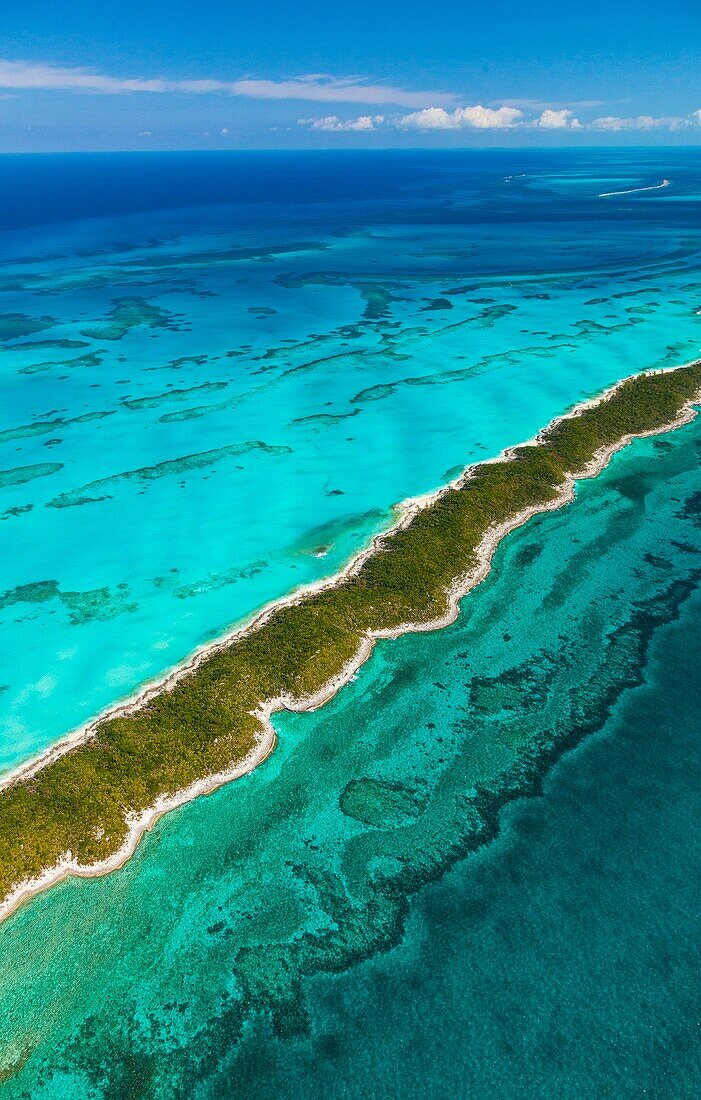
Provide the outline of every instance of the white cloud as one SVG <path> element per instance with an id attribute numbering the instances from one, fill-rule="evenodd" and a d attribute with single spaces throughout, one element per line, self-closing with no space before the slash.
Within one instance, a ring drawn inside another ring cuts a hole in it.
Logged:
<path id="1" fill-rule="evenodd" d="M 433 106 L 405 116 L 399 121 L 402 127 L 423 130 L 442 130 L 467 128 L 482 129 L 510 129 L 523 118 L 523 111 L 513 107 L 487 108 L 479 105 L 468 107 L 456 108 L 452 111 L 446 111 L 443 107 Z"/>
<path id="2" fill-rule="evenodd" d="M 30 90 L 81 92 L 104 95 L 147 94 L 221 95 L 273 101 L 281 100 L 363 105 L 368 112 L 348 121 L 334 114 L 314 119 L 299 120 L 301 124 L 320 131 L 372 131 L 383 125 L 422 131 L 439 130 L 506 130 L 516 128 L 569 131 L 584 130 L 615 133 L 629 131 L 678 130 L 701 124 L 701 108 L 684 117 L 640 115 L 632 117 L 604 116 L 582 123 L 572 112 L 601 106 L 596 100 L 555 104 L 533 99 L 499 100 L 497 106 L 458 106 L 461 97 L 451 92 L 411 90 L 387 84 L 375 83 L 356 75 L 338 77 L 323 73 L 310 73 L 283 80 L 245 78 L 229 80 L 211 78 L 185 79 L 121 77 L 99 72 L 87 67 L 66 67 L 57 64 L 0 59 L 0 99 Z M 408 109 L 410 113 L 385 116 L 370 114 L 371 108 L 385 106 Z"/>
<path id="3" fill-rule="evenodd" d="M 457 98 L 453 93 L 413 91 L 385 85 L 364 83 L 360 78 L 302 78 L 286 81 L 254 80 L 238 80 L 232 86 L 232 94 L 252 96 L 256 98 L 305 100 L 321 102 L 355 103 L 373 105 L 389 104 L 404 107 L 421 107 L 428 103 L 437 102 L 444 104 L 453 104 Z"/>
<path id="4" fill-rule="evenodd" d="M 601 107 L 604 101 L 598 100 L 583 100 L 554 102 L 533 98 L 499 98 L 496 102 L 502 106 L 510 106 L 539 111 L 550 108 L 555 109 L 565 108 L 582 109 L 592 109 Z"/>
<path id="5" fill-rule="evenodd" d="M 312 130 L 331 132 L 364 132 L 373 131 L 377 125 L 382 125 L 385 121 L 385 116 L 381 115 L 370 116 L 366 115 L 350 120 L 342 120 L 338 116 L 332 115 L 321 118 L 299 119 L 298 125 L 308 126 Z"/>
<path id="6" fill-rule="evenodd" d="M 371 104 L 390 104 L 402 107 L 422 107 L 428 103 L 453 104 L 457 98 L 454 94 L 434 91 L 413 91 L 388 85 L 370 83 L 359 77 L 334 77 L 324 74 L 311 74 L 284 81 L 244 79 L 230 81 L 216 79 L 172 80 L 159 77 L 146 79 L 122 78 L 96 72 L 84 67 L 67 68 L 58 65 L 4 60 L 0 59 L 0 87 L 13 89 L 58 90 L 79 91 L 104 94 L 148 93 L 224 94 L 274 100 L 288 99 L 327 102 Z"/>
<path id="7" fill-rule="evenodd" d="M 688 120 L 677 116 L 655 117 L 648 115 L 642 115 L 635 117 L 627 117 L 607 116 L 595 119 L 589 125 L 591 129 L 600 131 L 619 132 L 629 130 L 639 130 L 668 129 L 673 130 L 678 129 L 688 124 Z"/>
<path id="8" fill-rule="evenodd" d="M 376 124 L 379 125 L 384 122 L 384 116 L 378 115 L 373 118 L 369 116 L 361 116 L 348 124 L 346 128 L 352 131 L 364 131 L 373 130 Z"/>
<path id="9" fill-rule="evenodd" d="M 443 129 L 456 128 L 457 124 L 453 120 L 453 116 L 449 114 L 445 109 L 438 107 L 430 107 L 406 116 L 401 121 L 402 126 L 420 129 Z"/>
<path id="10" fill-rule="evenodd" d="M 543 110 L 540 116 L 533 123 L 534 127 L 546 129 L 563 129 L 578 130 L 582 129 L 582 124 L 574 115 L 572 110 L 565 109 L 557 110 L 548 108 Z"/>
<path id="11" fill-rule="evenodd" d="M 65 68 L 49 64 L 39 64 L 4 60 L 0 60 L 0 87 L 18 89 L 84 90 L 109 94 L 138 91 L 153 92 L 161 92 L 166 90 L 166 82 L 162 80 L 147 80 L 121 79 L 93 72 L 84 68 Z"/>
<path id="12" fill-rule="evenodd" d="M 363 115 L 354 119 L 345 120 L 336 115 L 314 118 L 299 118 L 298 124 L 317 131 L 332 132 L 355 131 L 373 131 L 381 127 L 427 131 L 537 129 L 552 131 L 583 132 L 587 130 L 617 132 L 621 131 L 665 129 L 673 131 L 695 124 L 701 125 L 701 109 L 686 117 L 674 116 L 655 117 L 644 115 L 629 118 L 614 116 L 601 117 L 589 122 L 582 122 L 571 109 L 547 107 L 534 117 L 528 117 L 522 109 L 505 106 L 490 108 L 479 105 L 449 109 L 436 105 L 405 115 Z"/>

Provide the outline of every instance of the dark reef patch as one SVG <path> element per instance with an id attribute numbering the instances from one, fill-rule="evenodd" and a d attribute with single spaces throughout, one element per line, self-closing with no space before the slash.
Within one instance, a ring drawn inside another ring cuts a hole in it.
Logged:
<path id="1" fill-rule="evenodd" d="M 24 351 L 51 350 L 75 350 L 89 347 L 89 343 L 85 340 L 65 338 L 56 338 L 54 339 L 46 339 L 22 343 L 14 345 L 12 350 L 26 352 Z"/>
<path id="2" fill-rule="evenodd" d="M 44 580 L 21 585 L 0 594 L 0 611 L 19 604 L 43 604 L 58 599 L 69 612 L 70 622 L 74 625 L 80 625 L 93 621 L 108 621 L 126 612 L 136 611 L 138 605 L 129 599 L 129 590 L 127 584 L 120 585 L 114 592 L 106 587 L 94 590 L 80 591 L 66 591 L 61 589 L 58 580 Z"/>
<path id="3" fill-rule="evenodd" d="M 19 339 L 53 327 L 58 323 L 57 319 L 47 316 L 37 317 L 31 317 L 21 313 L 0 314 L 0 341 L 5 342 Z"/>
<path id="4" fill-rule="evenodd" d="M 142 326 L 153 329 L 168 329 L 177 331 L 179 327 L 176 316 L 173 312 L 152 304 L 147 298 L 135 297 L 124 297 L 115 300 L 107 320 L 84 330 L 83 335 L 98 340 L 118 341 L 134 328 Z"/>
<path id="5" fill-rule="evenodd" d="M 503 711 L 517 711 L 531 708 L 536 710 L 544 706 L 557 673 L 559 659 L 554 653 L 542 652 L 538 659 L 523 665 L 511 668 L 495 676 L 474 676 L 470 682 L 469 691 L 470 704 L 475 710 L 484 714 L 496 715 Z"/>
<path id="6" fill-rule="evenodd" d="M 701 528 L 701 491 L 696 491 L 687 498 L 682 507 L 677 514 L 680 518 L 691 521 L 695 527 Z"/>
<path id="7" fill-rule="evenodd" d="M 45 462 L 0 471 L 0 488 L 10 487 L 23 484 L 36 479 L 54 474 L 63 468 L 63 464 Z"/>
<path id="8" fill-rule="evenodd" d="M 450 299 L 443 297 L 437 297 L 432 299 L 427 300 L 427 304 L 422 307 L 422 312 L 446 310 L 454 308 Z"/>
<path id="9" fill-rule="evenodd" d="M 62 429 L 71 424 L 81 424 L 103 419 L 115 413 L 108 411 L 95 411 L 70 418 L 58 418 L 50 420 L 41 420 L 31 423 L 0 431 L 0 444 L 3 443 L 45 434 Z"/>
<path id="10" fill-rule="evenodd" d="M 0 517 L 4 520 L 11 517 L 15 517 L 32 511 L 34 506 L 32 503 L 25 505 L 12 507 L 4 511 Z"/>
<path id="11" fill-rule="evenodd" d="M 238 444 L 233 444 L 206 452 L 202 452 L 164 461 L 156 465 L 128 471 L 91 482 L 78 488 L 65 492 L 47 503 L 48 507 L 62 508 L 108 500 L 122 484 L 135 482 L 144 485 L 160 478 L 190 473 L 195 470 L 208 468 L 225 459 L 232 457 L 238 457 L 257 452 L 272 455 L 291 454 L 291 448 L 284 446 L 273 446 L 256 440 Z"/>
<path id="12" fill-rule="evenodd" d="M 71 359 L 61 360 L 52 360 L 29 364 L 19 369 L 17 373 L 23 375 L 33 375 L 57 369 L 92 368 L 98 366 L 102 363 L 103 359 L 102 355 L 96 352 L 91 352 Z"/>
<path id="13" fill-rule="evenodd" d="M 178 582 L 167 584 L 160 578 L 156 578 L 153 583 L 160 587 L 172 587 L 172 595 L 179 599 L 185 599 L 212 591 L 217 591 L 235 584 L 240 581 L 250 579 L 258 575 L 269 565 L 267 561 L 260 559 L 246 566 L 238 567 L 184 584 Z"/>
<path id="14" fill-rule="evenodd" d="M 144 409 L 158 408 L 161 404 L 187 400 L 192 394 L 205 394 L 219 392 L 228 386 L 228 382 L 220 381 L 218 382 L 205 382 L 188 388 L 172 389 L 161 393 L 140 398 L 125 398 L 120 402 L 123 406 L 133 411 Z"/>
<path id="15" fill-rule="evenodd" d="M 332 426 L 351 418 L 359 414 L 362 410 L 356 409 L 350 412 L 339 414 L 322 413 L 312 414 L 292 420 L 291 425 L 315 424 L 321 426 Z"/>
<path id="16" fill-rule="evenodd" d="M 158 422 L 164 424 L 184 422 L 201 418 L 236 406 L 241 401 L 241 397 L 235 397 L 227 400 L 203 405 L 193 406 L 168 412 L 163 414 L 158 418 Z"/>
<path id="17" fill-rule="evenodd" d="M 340 806 L 343 813 L 365 824 L 381 828 L 391 828 L 418 817 L 422 810 L 425 799 L 402 784 L 378 780 L 370 777 L 364 777 L 349 782 L 341 793 Z"/>

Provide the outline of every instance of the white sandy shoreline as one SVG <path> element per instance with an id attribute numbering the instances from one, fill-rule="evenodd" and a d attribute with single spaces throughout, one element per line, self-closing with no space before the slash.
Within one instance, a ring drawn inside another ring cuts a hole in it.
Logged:
<path id="1" fill-rule="evenodd" d="M 98 863 L 81 866 L 70 853 L 36 879 L 21 883 L 0 904 L 0 922 L 31 896 L 69 876 L 92 877 L 103 875 L 122 866 L 134 852 L 141 838 L 163 814 L 252 771 L 270 755 L 277 739 L 270 717 L 282 708 L 297 712 L 312 711 L 326 704 L 369 658 L 376 640 L 395 638 L 407 633 L 437 631 L 456 620 L 461 599 L 488 575 L 495 550 L 505 536 L 537 514 L 558 509 L 573 500 L 575 481 L 593 478 L 605 468 L 613 454 L 627 446 L 633 439 L 662 434 L 690 422 L 697 414 L 694 406 L 701 397 L 698 393 L 686 403 L 672 422 L 639 434 L 625 435 L 615 444 L 601 450 L 581 471 L 567 476 L 555 497 L 550 502 L 530 507 L 488 530 L 475 552 L 478 564 L 468 573 L 454 581 L 447 593 L 446 614 L 428 622 L 407 622 L 395 628 L 368 632 L 362 639 L 354 657 L 314 695 L 297 698 L 281 696 L 267 701 L 256 714 L 262 725 L 256 744 L 247 757 L 223 772 L 202 778 L 174 795 L 162 797 L 140 814 L 127 819 L 128 835 L 117 853 Z M 332 588 L 359 571 L 365 561 L 380 550 L 385 539 L 409 524 L 416 513 L 470 478 L 478 467 L 513 458 L 514 452 L 524 446 L 541 444 L 546 433 L 563 421 L 572 418 L 610 398 L 624 383 L 640 375 L 631 375 L 549 423 L 536 437 L 505 449 L 494 458 L 469 465 L 455 479 L 431 493 L 406 500 L 396 507 L 398 521 L 376 536 L 337 573 L 303 587 L 265 606 L 250 622 L 199 648 L 193 655 L 160 678 L 145 685 L 136 694 L 106 710 L 37 757 L 0 778 L 0 790 L 30 776 L 90 738 L 105 720 L 135 713 L 156 696 L 171 689 L 212 655 L 260 628 L 277 609 L 299 603 L 311 594 Z M 701 359 L 644 374 L 662 374 L 701 364 Z"/>
<path id="2" fill-rule="evenodd" d="M 0 922 L 7 917 L 33 895 L 70 876 L 88 878 L 105 875 L 123 866 L 134 853 L 143 835 L 151 829 L 162 815 L 202 795 L 210 794 L 223 785 L 249 773 L 269 756 L 275 747 L 276 737 L 272 724 L 266 723 L 263 728 L 255 747 L 244 759 L 228 770 L 199 780 L 170 797 L 157 799 L 155 803 L 140 814 L 127 819 L 128 833 L 123 845 L 111 857 L 94 864 L 82 865 L 75 860 L 70 852 L 53 867 L 35 879 L 27 880 L 9 894 L 0 905 Z"/>

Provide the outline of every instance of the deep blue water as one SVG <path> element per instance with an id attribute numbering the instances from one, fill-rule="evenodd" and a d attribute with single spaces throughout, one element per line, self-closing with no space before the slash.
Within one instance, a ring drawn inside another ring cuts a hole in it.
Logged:
<path id="1" fill-rule="evenodd" d="M 572 150 L 334 151 L 72 154 L 0 156 L 0 228 L 9 229 L 169 209 L 241 204 L 354 204 L 358 221 L 364 221 L 363 204 L 375 201 L 391 203 L 423 194 L 429 203 L 436 198 L 436 182 L 443 178 L 494 193 L 494 183 L 509 175 L 553 176 L 561 173 L 572 181 L 572 172 L 584 180 L 600 177 L 614 182 L 632 177 L 643 185 L 663 167 L 675 172 L 676 193 L 695 192 L 698 181 L 678 176 L 695 170 L 698 163 L 697 149 L 634 149 Z M 571 212 L 581 217 L 588 196 L 584 188 L 577 197 L 581 208 Z M 439 194 L 442 221 L 452 196 Z M 484 209 L 478 220 L 490 221 L 493 212 Z M 638 216 L 634 207 L 626 212 L 627 219 Z M 402 221 L 406 212 L 398 208 L 395 216 Z M 465 216 L 459 207 L 454 212 L 458 219 Z M 552 211 L 554 217 L 561 218 L 562 211 Z"/>

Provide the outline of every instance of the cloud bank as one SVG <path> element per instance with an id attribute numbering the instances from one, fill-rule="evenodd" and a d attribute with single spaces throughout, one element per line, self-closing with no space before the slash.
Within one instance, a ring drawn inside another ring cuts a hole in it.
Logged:
<path id="1" fill-rule="evenodd" d="M 600 131 L 619 132 L 629 130 L 647 131 L 657 129 L 678 130 L 694 124 L 701 124 L 701 111 L 697 111 L 685 117 L 674 116 L 656 117 L 645 115 L 629 118 L 613 116 L 607 116 L 593 120 L 590 125 L 591 129 Z"/>
<path id="2" fill-rule="evenodd" d="M 122 78 L 96 72 L 86 68 L 67 68 L 56 65 L 4 60 L 0 59 L 0 88 L 20 90 L 61 90 L 113 95 L 143 93 L 220 94 L 270 100 L 306 100 L 316 102 L 351 103 L 419 108 L 431 103 L 450 106 L 458 98 L 452 93 L 429 91 L 412 91 L 388 85 L 367 82 L 359 77 L 334 77 L 327 74 L 311 74 L 288 80 L 240 79 L 231 81 L 215 79 L 172 80 L 158 77 L 146 79 Z"/>
<path id="3" fill-rule="evenodd" d="M 406 115 L 398 123 L 403 128 L 412 128 L 422 130 L 440 130 L 469 128 L 476 129 L 511 129 L 523 116 L 521 109 L 510 107 L 486 108 L 479 104 L 471 107 L 457 108 L 450 112 L 441 107 L 435 106 Z"/>
<path id="4" fill-rule="evenodd" d="M 427 107 L 405 115 L 365 116 L 345 121 L 337 116 L 299 119 L 298 124 L 314 130 L 335 131 L 366 131 L 384 128 L 424 131 L 487 130 L 529 130 L 584 132 L 611 132 L 665 130 L 674 131 L 701 126 L 701 108 L 685 116 L 668 116 L 654 117 L 645 114 L 633 117 L 603 116 L 584 123 L 569 109 L 544 108 L 539 115 L 529 117 L 519 108 L 503 106 L 492 109 L 478 104 L 470 107 L 457 107 L 451 110 L 438 106 Z"/>
<path id="5" fill-rule="evenodd" d="M 374 82 L 359 76 L 335 76 L 325 73 L 313 73 L 282 80 L 258 79 L 247 76 L 232 80 L 213 78 L 187 79 L 119 77 L 86 67 L 68 67 L 50 63 L 0 59 L 0 94 L 40 91 L 59 91 L 103 95 L 218 95 L 270 101 L 305 101 L 321 104 L 357 104 L 367 111 L 349 119 L 333 113 L 298 120 L 299 124 L 313 131 L 330 133 L 351 132 L 366 133 L 389 128 L 406 131 L 491 131 L 518 130 L 620 133 L 635 131 L 678 131 L 701 126 L 701 108 L 683 116 L 629 116 L 604 115 L 585 121 L 576 116 L 582 111 L 601 107 L 600 100 L 582 101 L 568 105 L 544 103 L 537 99 L 505 99 L 492 106 L 464 105 L 464 97 L 452 92 L 415 90 Z M 395 113 L 373 114 L 371 107 L 400 109 Z"/>
<path id="6" fill-rule="evenodd" d="M 364 132 L 371 131 L 385 122 L 385 115 L 370 116 L 365 114 L 354 119 L 342 121 L 337 115 L 332 115 L 320 118 L 304 119 L 299 119 L 297 124 L 307 126 L 313 130 L 329 132 Z"/>

